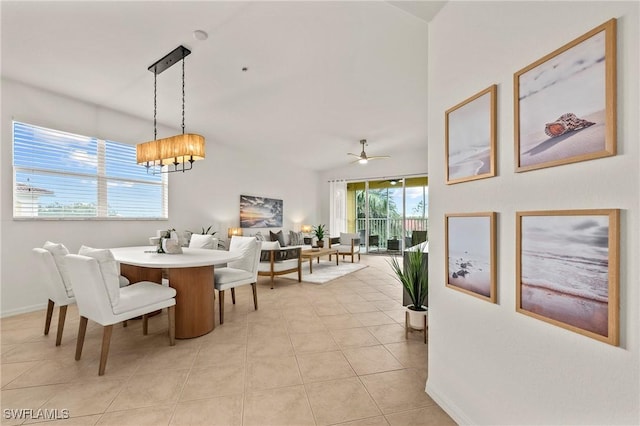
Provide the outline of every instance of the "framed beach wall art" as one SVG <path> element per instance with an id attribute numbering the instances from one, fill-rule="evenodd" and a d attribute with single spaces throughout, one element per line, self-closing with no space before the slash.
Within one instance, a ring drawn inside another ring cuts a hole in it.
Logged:
<path id="1" fill-rule="evenodd" d="M 445 146 L 446 168 L 446 184 L 452 184 L 496 176 L 496 119 L 496 98 L 497 86 L 493 85 L 488 88 L 465 100 L 445 112 Z"/>
<path id="2" fill-rule="evenodd" d="M 267 228 L 282 227 L 283 221 L 283 200 L 254 196 L 240 195 L 240 228 Z"/>
<path id="3" fill-rule="evenodd" d="M 558 49 L 514 74 L 515 172 L 520 172 L 616 155 L 616 20 L 612 19 Z"/>
<path id="4" fill-rule="evenodd" d="M 516 310 L 521 313 L 613 345 L 618 345 L 619 299 L 618 279 L 619 269 L 619 209 L 603 209 L 599 210 L 576 210 L 516 212 L 516 270 L 517 292 Z"/>
<path id="5" fill-rule="evenodd" d="M 495 232 L 496 212 L 484 212 L 482 213 L 457 213 L 445 215 L 445 242 L 447 287 L 451 288 L 494 303 L 496 302 L 496 251 Z"/>

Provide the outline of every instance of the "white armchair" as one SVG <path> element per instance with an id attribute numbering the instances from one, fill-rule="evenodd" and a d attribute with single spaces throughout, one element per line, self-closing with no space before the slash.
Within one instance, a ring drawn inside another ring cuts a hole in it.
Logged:
<path id="1" fill-rule="evenodd" d="M 260 258 L 261 243 L 253 237 L 232 236 L 229 251 L 239 251 L 243 253 L 242 258 L 236 261 L 228 263 L 227 267 L 214 269 L 214 284 L 215 288 L 219 293 L 219 312 L 220 324 L 224 323 L 224 295 L 226 289 L 231 289 L 232 301 L 235 305 L 235 288 L 239 286 L 250 284 L 252 286 L 254 305 L 256 311 L 258 308 L 256 283 L 258 272 L 258 265 Z"/>
<path id="2" fill-rule="evenodd" d="M 360 247 L 360 238 L 359 234 L 355 233 L 340 233 L 340 237 L 331 237 L 329 240 L 329 248 L 336 249 L 339 255 L 342 255 L 343 261 L 346 256 L 351 256 L 351 261 L 353 264 L 355 255 L 357 255 L 359 262 L 361 258 Z M 331 255 L 329 257 L 331 260 Z"/>
<path id="3" fill-rule="evenodd" d="M 44 335 L 48 335 L 55 305 L 59 306 L 58 322 L 56 340 L 56 346 L 59 346 L 61 343 L 68 305 L 75 303 L 75 299 L 72 291 L 70 281 L 65 287 L 65 281 L 55 261 L 54 256 L 51 251 L 41 248 L 34 248 L 33 251 L 38 260 L 42 274 L 42 279 L 45 285 L 48 296 L 48 303 L 44 331 Z M 56 245 L 58 250 L 63 252 L 62 257 L 69 253 L 62 244 Z M 55 251 L 55 248 L 49 247 Z"/>
<path id="4" fill-rule="evenodd" d="M 208 234 L 192 234 L 189 243 L 189 248 L 218 249 L 218 239 Z"/>
<path id="5" fill-rule="evenodd" d="M 104 374 L 108 355 L 111 336 L 114 324 L 143 315 L 143 333 L 146 334 L 147 314 L 168 307 L 169 337 L 170 345 L 175 345 L 175 289 L 150 282 L 143 281 L 121 288 L 119 286 L 117 265 L 110 250 L 93 249 L 82 247 L 79 255 L 68 254 L 65 259 L 80 315 L 80 320 L 75 359 L 80 360 L 85 337 L 88 319 L 96 322 L 104 327 L 99 372 L 100 376 Z"/>

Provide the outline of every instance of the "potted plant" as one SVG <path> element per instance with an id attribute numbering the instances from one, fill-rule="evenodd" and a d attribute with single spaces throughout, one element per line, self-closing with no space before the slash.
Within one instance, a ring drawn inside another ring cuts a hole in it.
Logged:
<path id="1" fill-rule="evenodd" d="M 412 303 L 407 306 L 408 317 L 409 321 L 408 326 L 415 330 L 423 330 L 427 313 L 428 299 L 428 275 L 423 263 L 424 253 L 422 250 L 412 250 L 406 252 L 407 258 L 403 269 L 400 265 L 396 257 L 392 258 L 390 264 L 396 277 L 407 291 L 410 297 Z"/>
<path id="2" fill-rule="evenodd" d="M 313 228 L 313 233 L 316 237 L 318 241 L 317 242 L 317 246 L 322 248 L 324 245 L 325 229 L 325 225 L 321 224 Z"/>
<path id="3" fill-rule="evenodd" d="M 211 224 L 205 231 L 205 228 L 203 227 L 201 228 L 201 232 L 197 233 L 203 235 L 212 235 L 212 236 L 216 234 L 216 231 L 214 231 L 210 233 L 209 231 L 211 230 L 212 226 Z M 193 234 L 196 234 L 196 232 L 193 232 L 189 231 Z"/>

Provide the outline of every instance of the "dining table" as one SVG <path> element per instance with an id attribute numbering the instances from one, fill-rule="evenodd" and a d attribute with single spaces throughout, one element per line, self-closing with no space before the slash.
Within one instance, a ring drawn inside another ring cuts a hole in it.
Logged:
<path id="1" fill-rule="evenodd" d="M 162 284 L 163 274 L 168 278 L 168 285 L 176 290 L 175 327 L 175 337 L 181 339 L 192 338 L 204 335 L 215 329 L 214 276 L 214 268 L 242 258 L 242 252 L 233 251 L 189 248 L 182 248 L 182 253 L 173 254 L 163 253 L 158 253 L 156 246 L 137 246 L 135 247 L 120 247 L 111 249 L 115 259 L 120 263 L 120 273 L 132 283 L 143 281 L 149 281 Z"/>

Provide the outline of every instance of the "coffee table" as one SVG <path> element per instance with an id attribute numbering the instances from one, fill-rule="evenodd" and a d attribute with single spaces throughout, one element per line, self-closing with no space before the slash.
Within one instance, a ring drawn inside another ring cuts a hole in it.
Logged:
<path id="1" fill-rule="evenodd" d="M 336 257 L 336 265 L 340 264 L 339 263 L 338 249 L 324 248 L 315 249 L 305 250 L 301 251 L 301 258 L 305 259 L 309 259 L 310 273 L 312 273 L 312 269 L 313 259 L 316 257 L 318 264 L 321 256 L 330 255 L 328 256 L 335 255 Z"/>

